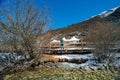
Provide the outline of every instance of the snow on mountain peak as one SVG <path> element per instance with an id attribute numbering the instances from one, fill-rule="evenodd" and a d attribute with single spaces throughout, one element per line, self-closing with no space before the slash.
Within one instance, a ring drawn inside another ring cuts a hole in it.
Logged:
<path id="1" fill-rule="evenodd" d="M 116 7 L 114 8 L 113 8 L 109 10 L 103 12 L 98 15 L 101 17 L 101 18 L 106 17 L 111 14 L 117 9 L 120 7 Z"/>

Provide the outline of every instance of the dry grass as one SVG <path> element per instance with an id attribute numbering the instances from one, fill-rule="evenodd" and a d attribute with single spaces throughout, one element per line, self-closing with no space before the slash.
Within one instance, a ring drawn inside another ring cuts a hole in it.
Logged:
<path id="1" fill-rule="evenodd" d="M 66 69 L 58 68 L 54 69 L 46 68 L 40 68 L 42 69 L 38 69 L 33 71 L 25 71 L 12 74 L 6 75 L 4 79 L 7 80 L 120 80 L 120 72 L 117 72 L 113 73 L 109 71 L 103 71 L 105 70 L 97 71 L 86 71 L 79 69 Z"/>

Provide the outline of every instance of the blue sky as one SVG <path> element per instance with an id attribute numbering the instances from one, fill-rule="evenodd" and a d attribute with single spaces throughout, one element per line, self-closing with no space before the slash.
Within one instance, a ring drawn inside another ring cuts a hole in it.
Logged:
<path id="1" fill-rule="evenodd" d="M 120 0 L 34 0 L 36 5 L 39 5 L 37 6 L 41 7 L 41 3 L 49 7 L 50 8 L 50 12 L 51 26 L 55 29 L 59 28 L 66 27 L 69 25 L 74 24 L 78 22 L 84 21 L 85 20 L 90 18 L 92 18 L 90 17 L 98 14 L 106 10 L 116 7 L 120 6 Z M 0 4 L 1 2 L 2 1 L 8 1 L 6 0 L 0 0 Z"/>
<path id="2" fill-rule="evenodd" d="M 104 11 L 115 7 L 120 6 L 120 0 L 43 0 L 44 4 L 48 6 L 50 9 L 51 21 L 54 25 L 55 24 L 54 28 L 59 28 L 68 26 L 68 25 L 83 21 L 91 17 L 92 16 L 96 15 Z"/>

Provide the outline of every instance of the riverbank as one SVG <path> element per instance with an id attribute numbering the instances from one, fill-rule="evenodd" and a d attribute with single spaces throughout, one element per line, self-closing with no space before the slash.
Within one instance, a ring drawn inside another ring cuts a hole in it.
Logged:
<path id="1" fill-rule="evenodd" d="M 69 70 L 68 71 L 68 72 L 74 70 L 79 71 L 79 70 L 84 72 L 85 70 L 85 75 L 87 70 L 87 72 L 91 71 L 89 72 L 93 71 L 93 72 L 89 74 L 91 74 L 98 71 L 107 71 L 108 73 L 108 69 L 106 69 L 106 67 L 104 63 L 101 63 L 103 64 L 96 62 L 98 61 L 94 59 L 93 54 L 69 54 L 57 55 L 45 54 L 41 57 L 43 58 L 39 58 L 43 61 L 39 62 L 37 62 L 34 60 L 27 61 L 23 64 L 15 64 L 11 67 L 7 66 L 9 67 L 3 69 L 2 71 L 5 71 L 5 69 L 7 73 L 8 72 L 7 75 L 8 76 L 15 75 L 12 77 L 16 76 L 17 73 L 17 77 L 21 77 L 23 75 L 20 75 L 25 73 L 26 75 L 30 73 L 29 72 L 29 70 L 31 75 L 32 73 L 32 72 L 42 70 L 46 72 L 46 70 L 52 70 L 51 72 L 52 74 L 52 71 L 55 72 L 53 71 L 58 72 L 55 70 L 61 70 L 64 72 L 60 72 L 63 73 L 65 72 L 63 71 Z M 120 66 L 120 60 L 119 55 L 120 57 L 119 53 L 118 55 L 115 55 L 119 58 L 117 59 L 119 60 L 115 61 L 118 66 L 119 67 L 115 70 L 118 70 Z M 37 72 L 39 73 L 34 75 L 37 76 L 35 75 L 40 75 L 42 77 L 46 74 L 42 75 L 38 74 L 41 72 Z M 56 73 L 58 76 L 59 78 L 60 76 L 60 75 Z M 62 80 L 64 80 L 68 79 L 66 78 L 64 79 Z M 8 71 L 12 71 L 9 73 Z M 114 70 L 110 70 L 113 71 L 114 73 Z M 28 73 L 24 72 L 27 71 Z M 49 77 L 52 76 L 51 74 Z M 47 71 L 48 73 L 50 72 L 48 71 Z M 20 71 L 21 73 L 18 72 Z M 5 76 L 6 78 L 6 73 Z M 5 79 L 8 80 L 10 79 Z M 35 79 L 30 79 L 33 80 Z M 11 73 L 13 74 L 9 74 Z"/>

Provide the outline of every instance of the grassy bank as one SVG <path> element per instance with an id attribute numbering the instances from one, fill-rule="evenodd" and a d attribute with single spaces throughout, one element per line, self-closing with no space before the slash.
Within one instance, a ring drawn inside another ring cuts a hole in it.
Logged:
<path id="1" fill-rule="evenodd" d="M 115 73 L 108 71 L 101 70 L 97 71 L 86 71 L 79 69 L 64 69 L 58 68 L 54 69 L 48 68 L 43 68 L 39 69 L 30 71 L 29 70 L 21 72 L 18 72 L 13 74 L 9 74 L 4 77 L 4 80 L 120 80 L 120 72 L 115 72 Z"/>

